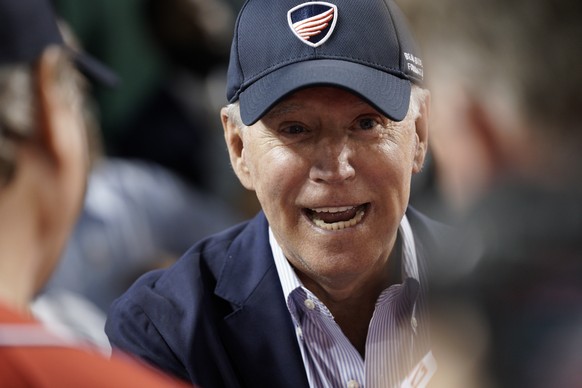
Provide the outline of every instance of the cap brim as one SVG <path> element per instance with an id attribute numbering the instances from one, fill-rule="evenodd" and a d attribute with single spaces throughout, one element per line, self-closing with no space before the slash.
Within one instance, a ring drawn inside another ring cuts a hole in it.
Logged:
<path id="1" fill-rule="evenodd" d="M 406 116 L 409 104 L 411 89 L 410 81 L 398 77 L 383 71 L 377 70 L 367 66 L 345 61 L 324 59 L 299 62 L 280 68 L 257 80 L 243 91 L 239 95 L 241 118 L 245 125 L 252 125 L 257 121 L 274 105 L 284 97 L 300 89 L 313 86 L 333 86 L 342 88 L 357 94 L 375 108 L 394 121 L 402 121 Z"/>
<path id="2" fill-rule="evenodd" d="M 85 52 L 77 51 L 70 48 L 69 49 L 75 64 L 81 73 L 91 81 L 113 89 L 120 84 L 120 78 L 113 70 L 101 62 Z"/>

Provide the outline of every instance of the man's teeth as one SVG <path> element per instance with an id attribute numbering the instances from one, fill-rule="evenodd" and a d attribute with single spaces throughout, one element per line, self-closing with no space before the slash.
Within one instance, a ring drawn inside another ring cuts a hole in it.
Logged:
<path id="1" fill-rule="evenodd" d="M 355 207 L 352 206 L 346 206 L 342 207 L 328 207 L 313 209 L 312 210 L 317 213 L 334 213 L 343 212 L 351 209 Z"/>
<path id="2" fill-rule="evenodd" d="M 365 213 L 363 209 L 359 209 L 356 213 L 354 217 L 348 220 L 329 223 L 326 222 L 314 215 L 313 220 L 315 225 L 325 230 L 332 231 L 336 231 L 355 226 L 363 219 Z M 325 208 L 311 209 L 316 213 L 333 213 L 344 212 L 354 208 L 355 207 L 350 206 L 345 207 L 331 207 Z"/>

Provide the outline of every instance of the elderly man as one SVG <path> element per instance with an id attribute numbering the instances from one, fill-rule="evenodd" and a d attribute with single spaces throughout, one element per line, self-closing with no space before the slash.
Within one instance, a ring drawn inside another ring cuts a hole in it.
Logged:
<path id="1" fill-rule="evenodd" d="M 236 24 L 228 74 L 228 105 L 220 112 L 232 165 L 244 188 L 255 191 L 263 210 L 254 219 L 198 243 L 171 268 L 146 274 L 112 305 L 106 328 L 112 344 L 184 379 L 206 386 L 339 387 L 384 387 L 420 383 L 429 376 L 433 368 L 424 313 L 425 274 L 430 254 L 434 253 L 442 227 L 408 207 L 411 176 L 421 170 L 427 147 L 429 93 L 420 86 L 424 70 L 403 16 L 392 0 L 315 2 L 249 0 L 242 9 Z"/>

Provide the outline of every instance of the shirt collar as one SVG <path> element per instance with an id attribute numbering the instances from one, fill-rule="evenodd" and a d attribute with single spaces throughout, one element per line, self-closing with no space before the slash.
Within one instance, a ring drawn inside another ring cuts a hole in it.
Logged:
<path id="1" fill-rule="evenodd" d="M 288 301 L 290 295 L 294 290 L 303 286 L 289 262 L 285 257 L 281 248 L 275 238 L 270 225 L 269 228 L 269 240 L 272 252 L 283 291 L 285 296 L 285 300 Z M 402 240 L 402 255 L 403 281 L 407 278 L 412 278 L 420 282 L 419 278 L 418 265 L 413 233 L 405 213 L 399 225 L 399 230 Z"/>
<path id="2" fill-rule="evenodd" d="M 302 284 L 292 267 L 284 255 L 280 246 L 276 240 L 270 226 L 269 227 L 269 240 L 272 252 L 283 291 L 285 296 L 285 300 L 289 301 L 289 296 L 294 289 L 300 288 Z"/>

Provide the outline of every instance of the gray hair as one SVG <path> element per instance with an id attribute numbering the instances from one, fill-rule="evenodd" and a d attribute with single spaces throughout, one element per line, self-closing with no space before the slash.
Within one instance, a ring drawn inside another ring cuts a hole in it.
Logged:
<path id="1" fill-rule="evenodd" d="M 410 98 L 409 109 L 405 120 L 408 119 L 416 120 L 420 114 L 420 108 L 421 104 L 425 101 L 429 93 L 427 89 L 424 89 L 416 85 L 412 85 L 411 97 Z M 237 127 L 241 128 L 245 127 L 241 119 L 239 102 L 237 101 L 227 105 L 226 108 L 226 113 L 229 118 L 234 122 Z"/>

